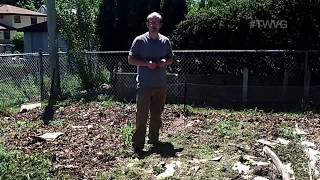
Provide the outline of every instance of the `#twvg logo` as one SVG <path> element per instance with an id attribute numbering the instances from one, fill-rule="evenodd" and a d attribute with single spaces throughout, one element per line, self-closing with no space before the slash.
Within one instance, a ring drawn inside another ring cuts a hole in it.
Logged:
<path id="1" fill-rule="evenodd" d="M 285 20 L 251 20 L 249 24 L 250 28 L 258 28 L 263 29 L 261 28 L 265 29 L 267 28 L 270 29 L 278 29 L 276 28 L 286 29 L 287 27 L 287 21 Z"/>

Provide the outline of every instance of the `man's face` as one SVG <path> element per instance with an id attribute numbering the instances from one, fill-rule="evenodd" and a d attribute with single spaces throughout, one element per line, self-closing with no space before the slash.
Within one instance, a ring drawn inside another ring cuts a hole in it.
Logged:
<path id="1" fill-rule="evenodd" d="M 160 18 L 156 17 L 152 17 L 154 18 L 150 18 L 147 23 L 147 26 L 150 32 L 154 33 L 158 33 L 162 25 Z"/>

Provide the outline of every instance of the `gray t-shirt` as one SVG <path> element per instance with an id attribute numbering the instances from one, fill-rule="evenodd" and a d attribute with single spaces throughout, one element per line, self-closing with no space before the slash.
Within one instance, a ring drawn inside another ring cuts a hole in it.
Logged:
<path id="1" fill-rule="evenodd" d="M 149 32 L 147 32 L 135 38 L 130 49 L 129 54 L 130 55 L 137 59 L 145 61 L 152 61 L 157 63 L 163 58 L 167 59 L 169 58 L 173 58 L 173 54 L 171 44 L 168 38 L 160 34 L 159 35 L 158 39 L 153 39 L 149 36 Z M 147 67 L 142 67 L 137 67 L 137 75 L 136 79 L 138 88 L 142 87 L 145 88 L 159 88 L 167 86 L 166 69 L 157 67 L 157 68 L 152 70 Z"/>

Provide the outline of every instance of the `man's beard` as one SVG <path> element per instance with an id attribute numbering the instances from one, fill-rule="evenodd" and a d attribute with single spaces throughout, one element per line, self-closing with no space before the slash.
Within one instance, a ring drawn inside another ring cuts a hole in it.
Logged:
<path id="1" fill-rule="evenodd" d="M 151 27 L 150 32 L 154 33 L 158 33 L 159 31 L 160 30 L 156 28 L 152 28 Z"/>

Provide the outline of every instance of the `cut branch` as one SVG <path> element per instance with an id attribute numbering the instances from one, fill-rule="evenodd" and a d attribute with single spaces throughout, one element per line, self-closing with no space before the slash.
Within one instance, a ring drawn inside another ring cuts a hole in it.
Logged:
<path id="1" fill-rule="evenodd" d="M 269 156 L 274 164 L 281 175 L 283 180 L 290 180 L 290 175 L 287 171 L 287 170 L 276 154 L 269 148 L 270 147 L 265 146 L 263 148 L 263 153 Z"/>

